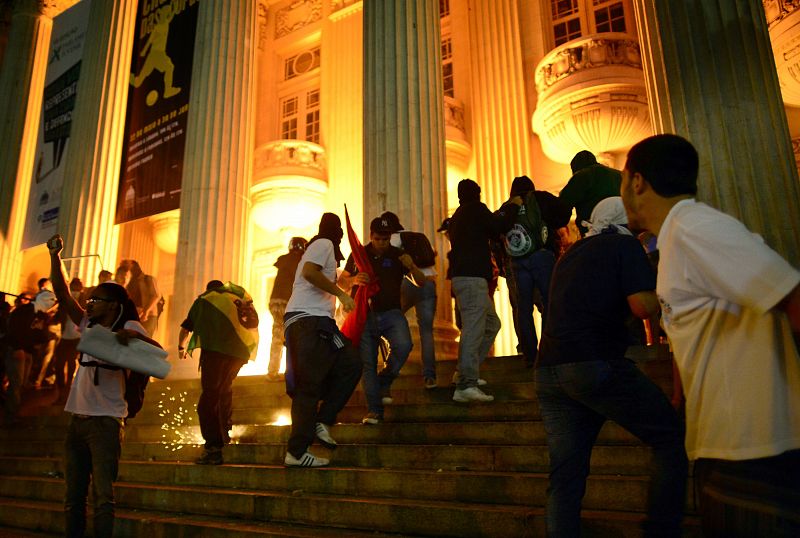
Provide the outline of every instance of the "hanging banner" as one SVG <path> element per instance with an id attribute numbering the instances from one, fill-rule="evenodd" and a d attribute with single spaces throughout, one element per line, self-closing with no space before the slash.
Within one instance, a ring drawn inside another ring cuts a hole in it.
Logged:
<path id="1" fill-rule="evenodd" d="M 131 66 L 130 90 L 128 97 L 116 219 L 118 224 L 174 209 L 179 207 L 193 56 L 198 7 L 198 0 L 139 0 Z"/>
<path id="2" fill-rule="evenodd" d="M 70 132 L 75 101 L 90 7 L 90 0 L 83 0 L 54 19 L 46 72 L 42 107 L 26 222 L 22 245 L 24 249 L 43 243 L 55 232 L 58 219 L 64 173 L 65 157 L 69 149 Z"/>

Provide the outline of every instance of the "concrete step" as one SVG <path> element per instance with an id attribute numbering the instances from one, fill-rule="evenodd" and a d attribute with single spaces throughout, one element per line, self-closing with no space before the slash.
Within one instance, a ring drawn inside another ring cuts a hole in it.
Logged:
<path id="1" fill-rule="evenodd" d="M 404 538 L 405 535 L 395 533 L 363 532 L 350 529 L 237 520 L 225 517 L 215 517 L 121 508 L 117 507 L 115 515 L 115 536 L 128 537 L 169 538 L 181 537 L 220 538 L 284 537 L 289 538 Z M 63 536 L 64 522 L 63 503 L 0 498 L 0 537 Z M 90 531 L 92 523 L 90 511 L 88 521 Z M 40 532 L 30 532 L 27 528 L 37 528 Z"/>
<path id="2" fill-rule="evenodd" d="M 331 458 L 335 467 L 351 467 L 381 469 L 454 470 L 547 473 L 548 454 L 545 446 L 481 445 L 413 445 L 385 444 L 379 445 L 341 444 L 334 452 L 316 445 L 311 448 L 314 454 Z M 643 446 L 598 446 L 593 449 L 591 471 L 595 474 L 641 475 L 647 473 L 650 450 Z M 161 443 L 146 443 L 128 442 L 123 445 L 122 456 L 126 460 L 171 462 L 195 460 L 202 452 L 201 446 Z M 240 443 L 226 447 L 224 453 L 225 463 L 281 465 L 287 449 L 285 443 Z M 4 448 L 4 455 L 10 457 L 63 457 L 63 443 L 34 443 Z"/>
<path id="3" fill-rule="evenodd" d="M 191 518 L 197 515 L 252 521 L 343 527 L 362 531 L 397 532 L 410 535 L 472 537 L 495 536 L 522 536 L 543 534 L 543 509 L 433 500 L 383 499 L 314 494 L 298 491 L 285 494 L 246 489 L 202 488 L 160 485 L 156 486 L 119 482 L 115 486 L 117 504 L 121 510 L 133 506 L 142 511 L 176 511 Z M 642 518 L 639 513 L 624 511 L 597 511 L 585 510 L 583 516 L 589 530 L 603 533 L 615 528 L 614 535 L 632 535 Z M 63 487 L 63 482 L 50 479 L 16 481 L 14 490 L 18 496 L 29 489 L 59 493 L 58 486 Z M 292 472 L 314 473 L 319 470 L 301 469 Z M 46 499 L 54 505 L 57 499 Z"/>
<path id="4" fill-rule="evenodd" d="M 373 498 L 432 500 L 446 499 L 455 502 L 534 506 L 544 506 L 547 478 L 546 473 L 521 473 L 466 471 L 431 471 L 345 468 L 324 468 L 308 473 L 278 465 L 230 465 L 204 467 L 189 463 L 143 462 L 123 460 L 120 465 L 118 481 L 156 485 L 167 484 L 200 488 L 233 488 L 295 493 L 299 491 L 308 493 Z M 610 475 L 596 475 L 589 478 L 583 505 L 585 509 L 644 511 L 648 479 L 642 476 Z M 61 480 L 64 471 L 62 461 L 54 458 L 3 458 L 0 474 L 8 484 L 0 485 L 0 496 L 35 498 L 32 494 L 43 479 Z M 691 491 L 687 491 L 687 510 L 694 511 Z"/>

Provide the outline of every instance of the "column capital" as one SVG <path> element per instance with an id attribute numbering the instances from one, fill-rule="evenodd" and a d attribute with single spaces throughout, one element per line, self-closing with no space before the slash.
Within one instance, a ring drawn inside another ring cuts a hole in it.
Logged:
<path id="1" fill-rule="evenodd" d="M 76 4 L 80 0 L 14 0 L 13 5 L 13 14 L 39 15 L 53 18 Z"/>

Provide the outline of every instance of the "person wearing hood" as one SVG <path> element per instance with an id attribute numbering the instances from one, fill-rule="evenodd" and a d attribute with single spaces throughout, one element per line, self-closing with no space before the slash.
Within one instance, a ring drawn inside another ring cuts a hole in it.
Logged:
<path id="1" fill-rule="evenodd" d="M 546 320 L 551 275 L 556 261 L 559 247 L 557 230 L 568 225 L 571 217 L 571 210 L 560 199 L 548 192 L 536 190 L 533 182 L 528 176 L 519 176 L 512 181 L 510 197 L 520 196 L 525 202 L 525 206 L 537 204 L 541 218 L 541 239 L 538 243 L 539 247 L 521 257 L 513 257 L 507 253 L 506 277 L 509 290 L 509 297 L 513 312 L 514 327 L 519 344 L 518 349 L 525 356 L 527 367 L 533 367 L 539 345 L 533 318 L 534 303 L 540 311 L 543 327 Z"/>
<path id="2" fill-rule="evenodd" d="M 485 394 L 479 387 L 479 366 L 488 353 L 501 325 L 488 291 L 488 284 L 493 275 L 490 245 L 490 240 L 496 239 L 511 228 L 522 200 L 516 195 L 493 214 L 480 200 L 481 187 L 472 179 L 463 179 L 458 184 L 459 206 L 451 218 L 448 227 L 451 250 L 449 254 L 449 275 L 462 323 L 458 358 L 457 383 L 452 400 L 459 402 L 491 402 L 495 397 Z"/>
<path id="3" fill-rule="evenodd" d="M 618 196 L 603 201 L 595 207 L 588 225 L 587 237 L 572 245 L 556 264 L 551 280 L 549 312 L 535 366 L 535 387 L 547 438 L 549 453 L 549 484 L 546 503 L 547 537 L 579 536 L 581 504 L 589 472 L 592 448 L 605 421 L 612 420 L 636 436 L 652 448 L 653 459 L 647 506 L 647 517 L 643 524 L 644 535 L 681 536 L 681 524 L 685 500 L 688 462 L 683 443 L 684 431 L 681 421 L 663 391 L 625 357 L 628 341 L 626 319 L 632 314 L 644 320 L 658 311 L 659 305 L 655 292 L 655 275 L 638 240 L 628 231 L 622 199 Z"/>
<path id="4" fill-rule="evenodd" d="M 570 164 L 573 175 L 558 196 L 571 210 L 574 206 L 576 213 L 576 224 L 583 237 L 587 231 L 583 222 L 588 219 L 597 203 L 606 198 L 619 195 L 622 175 L 620 171 L 603 165 L 597 162 L 595 155 L 586 150 L 577 153 Z"/>
<path id="5" fill-rule="evenodd" d="M 344 234 L 339 217 L 332 213 L 324 213 L 320 221 L 318 234 L 309 241 L 299 263 L 284 317 L 285 337 L 287 351 L 286 390 L 292 400 L 291 411 L 292 427 L 284 460 L 285 466 L 318 467 L 328 465 L 329 459 L 315 456 L 308 449 L 315 439 L 328 448 L 335 449 L 337 445 L 330 432 L 338 414 L 350 398 L 361 376 L 362 367 L 358 349 L 340 331 L 334 319 L 336 300 L 340 301 L 346 313 L 355 307 L 354 299 L 337 284 L 337 267 L 344 257 L 339 247 Z"/>

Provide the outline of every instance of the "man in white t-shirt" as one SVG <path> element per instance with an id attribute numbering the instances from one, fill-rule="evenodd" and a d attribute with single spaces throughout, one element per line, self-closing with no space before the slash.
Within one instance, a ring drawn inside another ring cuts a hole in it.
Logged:
<path id="1" fill-rule="evenodd" d="M 800 360 L 792 333 L 800 333 L 800 273 L 737 220 L 693 199 L 697 190 L 698 155 L 691 143 L 676 135 L 658 135 L 644 140 L 630 149 L 620 190 L 632 228 L 657 234 L 660 255 L 657 289 L 665 327 L 671 342 L 686 396 L 687 454 L 694 460 L 705 530 L 711 535 L 739 536 L 796 535 L 800 532 Z"/>
<path id="2" fill-rule="evenodd" d="M 69 393 L 65 408 L 70 417 L 65 446 L 65 536 L 83 536 L 86 529 L 86 507 L 89 484 L 91 479 L 94 499 L 93 529 L 95 537 L 112 537 L 114 522 L 114 499 L 113 484 L 117 476 L 124 420 L 128 414 L 125 392 L 127 371 L 84 353 Z M 60 255 L 63 245 L 62 237 L 56 234 L 48 242 L 51 264 L 51 279 L 60 308 L 64 308 L 69 319 L 83 331 L 92 323 L 112 328 L 121 344 L 127 345 L 130 339 L 137 338 L 161 348 L 158 343 L 146 336 L 145 328 L 139 323 L 136 307 L 121 285 L 109 282 L 97 286 L 88 299 L 85 311 L 70 293 L 62 271 Z"/>
<path id="3" fill-rule="evenodd" d="M 292 291 L 284 316 L 285 340 L 287 351 L 287 367 L 285 375 L 287 392 L 292 399 L 292 428 L 284 461 L 285 466 L 318 467 L 329 464 L 329 459 L 314 456 L 308 449 L 315 439 L 328 448 L 336 449 L 336 442 L 329 433 L 338 413 L 350 398 L 361 376 L 362 367 L 359 352 L 339 330 L 333 318 L 337 297 L 346 313 L 353 309 L 354 301 L 346 292 L 337 286 L 337 267 L 343 259 L 339 246 L 343 235 L 340 218 L 332 213 L 324 213 L 321 218 L 318 234 L 310 240 L 297 268 Z"/>

